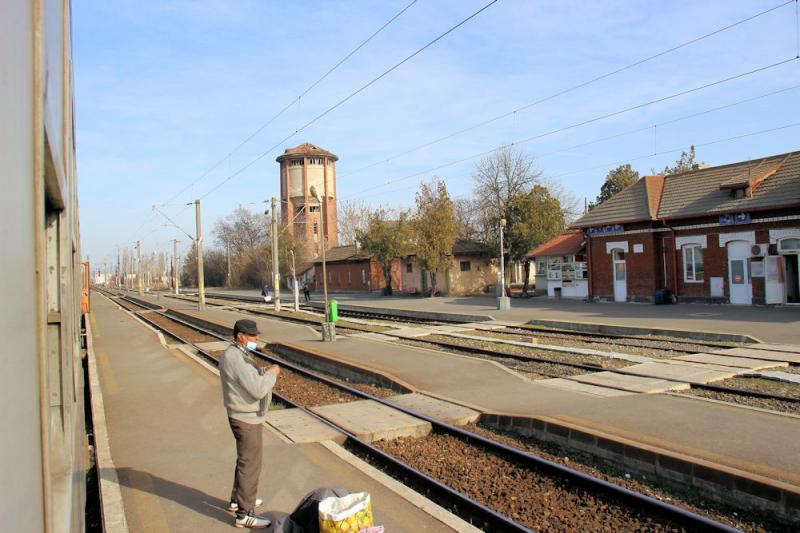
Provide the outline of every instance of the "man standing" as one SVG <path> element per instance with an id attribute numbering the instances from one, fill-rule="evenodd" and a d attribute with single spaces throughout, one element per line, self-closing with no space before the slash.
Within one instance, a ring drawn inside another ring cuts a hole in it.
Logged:
<path id="1" fill-rule="evenodd" d="M 269 527 L 270 520 L 256 516 L 255 509 L 262 502 L 256 498 L 262 460 L 262 424 L 266 418 L 274 386 L 281 369 L 275 364 L 265 371 L 257 365 L 250 353 L 255 350 L 259 333 L 255 321 L 243 318 L 235 323 L 233 332 L 234 342 L 225 351 L 219 361 L 219 366 L 224 402 L 232 431 L 236 441 L 237 460 L 229 510 L 236 513 L 235 527 L 257 529 Z"/>
<path id="2" fill-rule="evenodd" d="M 309 303 L 310 301 L 310 292 L 308 287 L 308 283 L 306 281 L 303 286 L 303 291 L 304 295 L 305 303 Z"/>

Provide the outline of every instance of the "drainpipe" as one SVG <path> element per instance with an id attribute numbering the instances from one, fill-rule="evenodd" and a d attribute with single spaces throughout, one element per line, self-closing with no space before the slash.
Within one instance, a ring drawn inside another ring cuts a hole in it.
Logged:
<path id="1" fill-rule="evenodd" d="M 593 290 L 592 271 L 591 238 L 588 234 L 584 234 L 587 242 L 587 251 L 586 255 L 588 283 L 588 298 L 591 299 L 593 298 Z"/>
<path id="2" fill-rule="evenodd" d="M 678 275 L 677 270 L 678 256 L 678 252 L 676 238 L 676 234 L 674 228 L 668 225 L 664 219 L 660 220 L 671 232 L 673 243 L 673 289 L 674 287 L 673 294 L 676 300 L 678 296 Z"/>

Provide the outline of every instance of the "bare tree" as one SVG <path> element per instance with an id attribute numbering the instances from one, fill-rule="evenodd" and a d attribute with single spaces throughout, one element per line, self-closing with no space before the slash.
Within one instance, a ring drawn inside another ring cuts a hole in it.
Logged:
<path id="1" fill-rule="evenodd" d="M 567 226 L 572 222 L 584 214 L 584 208 L 579 199 L 573 194 L 568 191 L 560 181 L 554 178 L 545 177 L 540 179 L 538 183 L 545 187 L 553 198 L 557 199 L 561 207 L 564 217 L 565 222 Z"/>
<path id="2" fill-rule="evenodd" d="M 534 167 L 534 158 L 525 152 L 509 147 L 505 147 L 478 161 L 473 178 L 475 183 L 474 196 L 478 199 L 483 210 L 489 217 L 498 220 L 502 217 L 511 198 L 529 192 L 543 173 Z"/>
<path id="3" fill-rule="evenodd" d="M 366 230 L 369 223 L 372 210 L 362 200 L 345 200 L 337 206 L 337 211 L 339 238 L 340 245 L 350 245 L 356 243 L 358 233 Z"/>
<path id="4" fill-rule="evenodd" d="M 464 197 L 453 200 L 455 211 L 455 217 L 458 230 L 458 237 L 462 239 L 471 240 L 477 240 L 480 235 L 480 207 L 477 201 L 471 198 L 462 198 Z"/>
<path id="5" fill-rule="evenodd" d="M 242 256 L 255 248 L 265 245 L 267 240 L 267 230 L 268 220 L 264 214 L 251 211 L 240 205 L 234 212 L 223 219 L 218 220 L 214 228 L 217 243 L 220 248 L 224 249 L 229 242 L 232 253 L 237 256 Z"/>

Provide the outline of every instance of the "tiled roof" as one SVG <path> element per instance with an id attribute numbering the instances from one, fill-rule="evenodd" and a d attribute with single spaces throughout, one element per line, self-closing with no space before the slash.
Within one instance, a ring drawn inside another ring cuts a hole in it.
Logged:
<path id="1" fill-rule="evenodd" d="M 355 245 L 345 245 L 331 248 L 326 251 L 326 262 L 330 263 L 335 262 L 360 261 L 368 260 L 371 257 Z M 321 264 L 322 262 L 321 255 L 314 260 L 314 264 Z"/>
<path id="2" fill-rule="evenodd" d="M 635 221 L 650 220 L 655 216 L 664 183 L 664 176 L 645 176 L 590 211 L 574 223 L 572 227 L 587 227 Z"/>
<path id="3" fill-rule="evenodd" d="M 566 256 L 579 254 L 583 249 L 583 242 L 584 238 L 581 230 L 572 230 L 557 236 L 546 243 L 538 247 L 527 254 L 528 258 L 547 256 Z"/>
<path id="4" fill-rule="evenodd" d="M 281 162 L 288 156 L 291 155 L 320 156 L 328 157 L 334 161 L 338 161 L 338 156 L 328 151 L 310 143 L 304 143 L 292 148 L 285 149 L 284 153 L 276 158 L 276 161 Z"/>
<path id="5" fill-rule="evenodd" d="M 667 177 L 657 218 L 682 218 L 712 214 L 731 213 L 762 209 L 788 207 L 800 204 L 800 151 L 760 159 L 693 171 Z M 744 197 L 736 198 L 732 193 L 732 189 L 745 188 L 751 189 Z"/>
<path id="6" fill-rule="evenodd" d="M 476 255 L 480 256 L 489 255 L 490 251 L 484 243 L 477 241 L 462 239 L 457 239 L 453 247 L 453 256 L 459 256 Z"/>
<path id="7" fill-rule="evenodd" d="M 711 215 L 800 206 L 800 151 L 796 151 L 738 163 L 704 168 L 665 177 L 659 176 L 646 176 L 595 208 L 574 223 L 572 227 L 581 228 L 650 220 L 690 218 Z M 737 189 L 746 191 L 740 198 L 734 194 Z"/>

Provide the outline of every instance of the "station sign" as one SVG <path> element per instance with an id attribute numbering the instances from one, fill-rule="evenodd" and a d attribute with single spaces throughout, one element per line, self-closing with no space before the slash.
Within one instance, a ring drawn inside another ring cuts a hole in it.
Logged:
<path id="1" fill-rule="evenodd" d="M 592 227 L 588 229 L 588 234 L 591 236 L 597 236 L 613 234 L 620 233 L 624 231 L 623 225 L 616 224 L 614 225 L 600 226 L 596 227 Z"/>
<path id="2" fill-rule="evenodd" d="M 719 216 L 719 220 L 720 226 L 742 225 L 751 223 L 750 213 L 738 213 L 736 214 L 725 214 Z"/>

